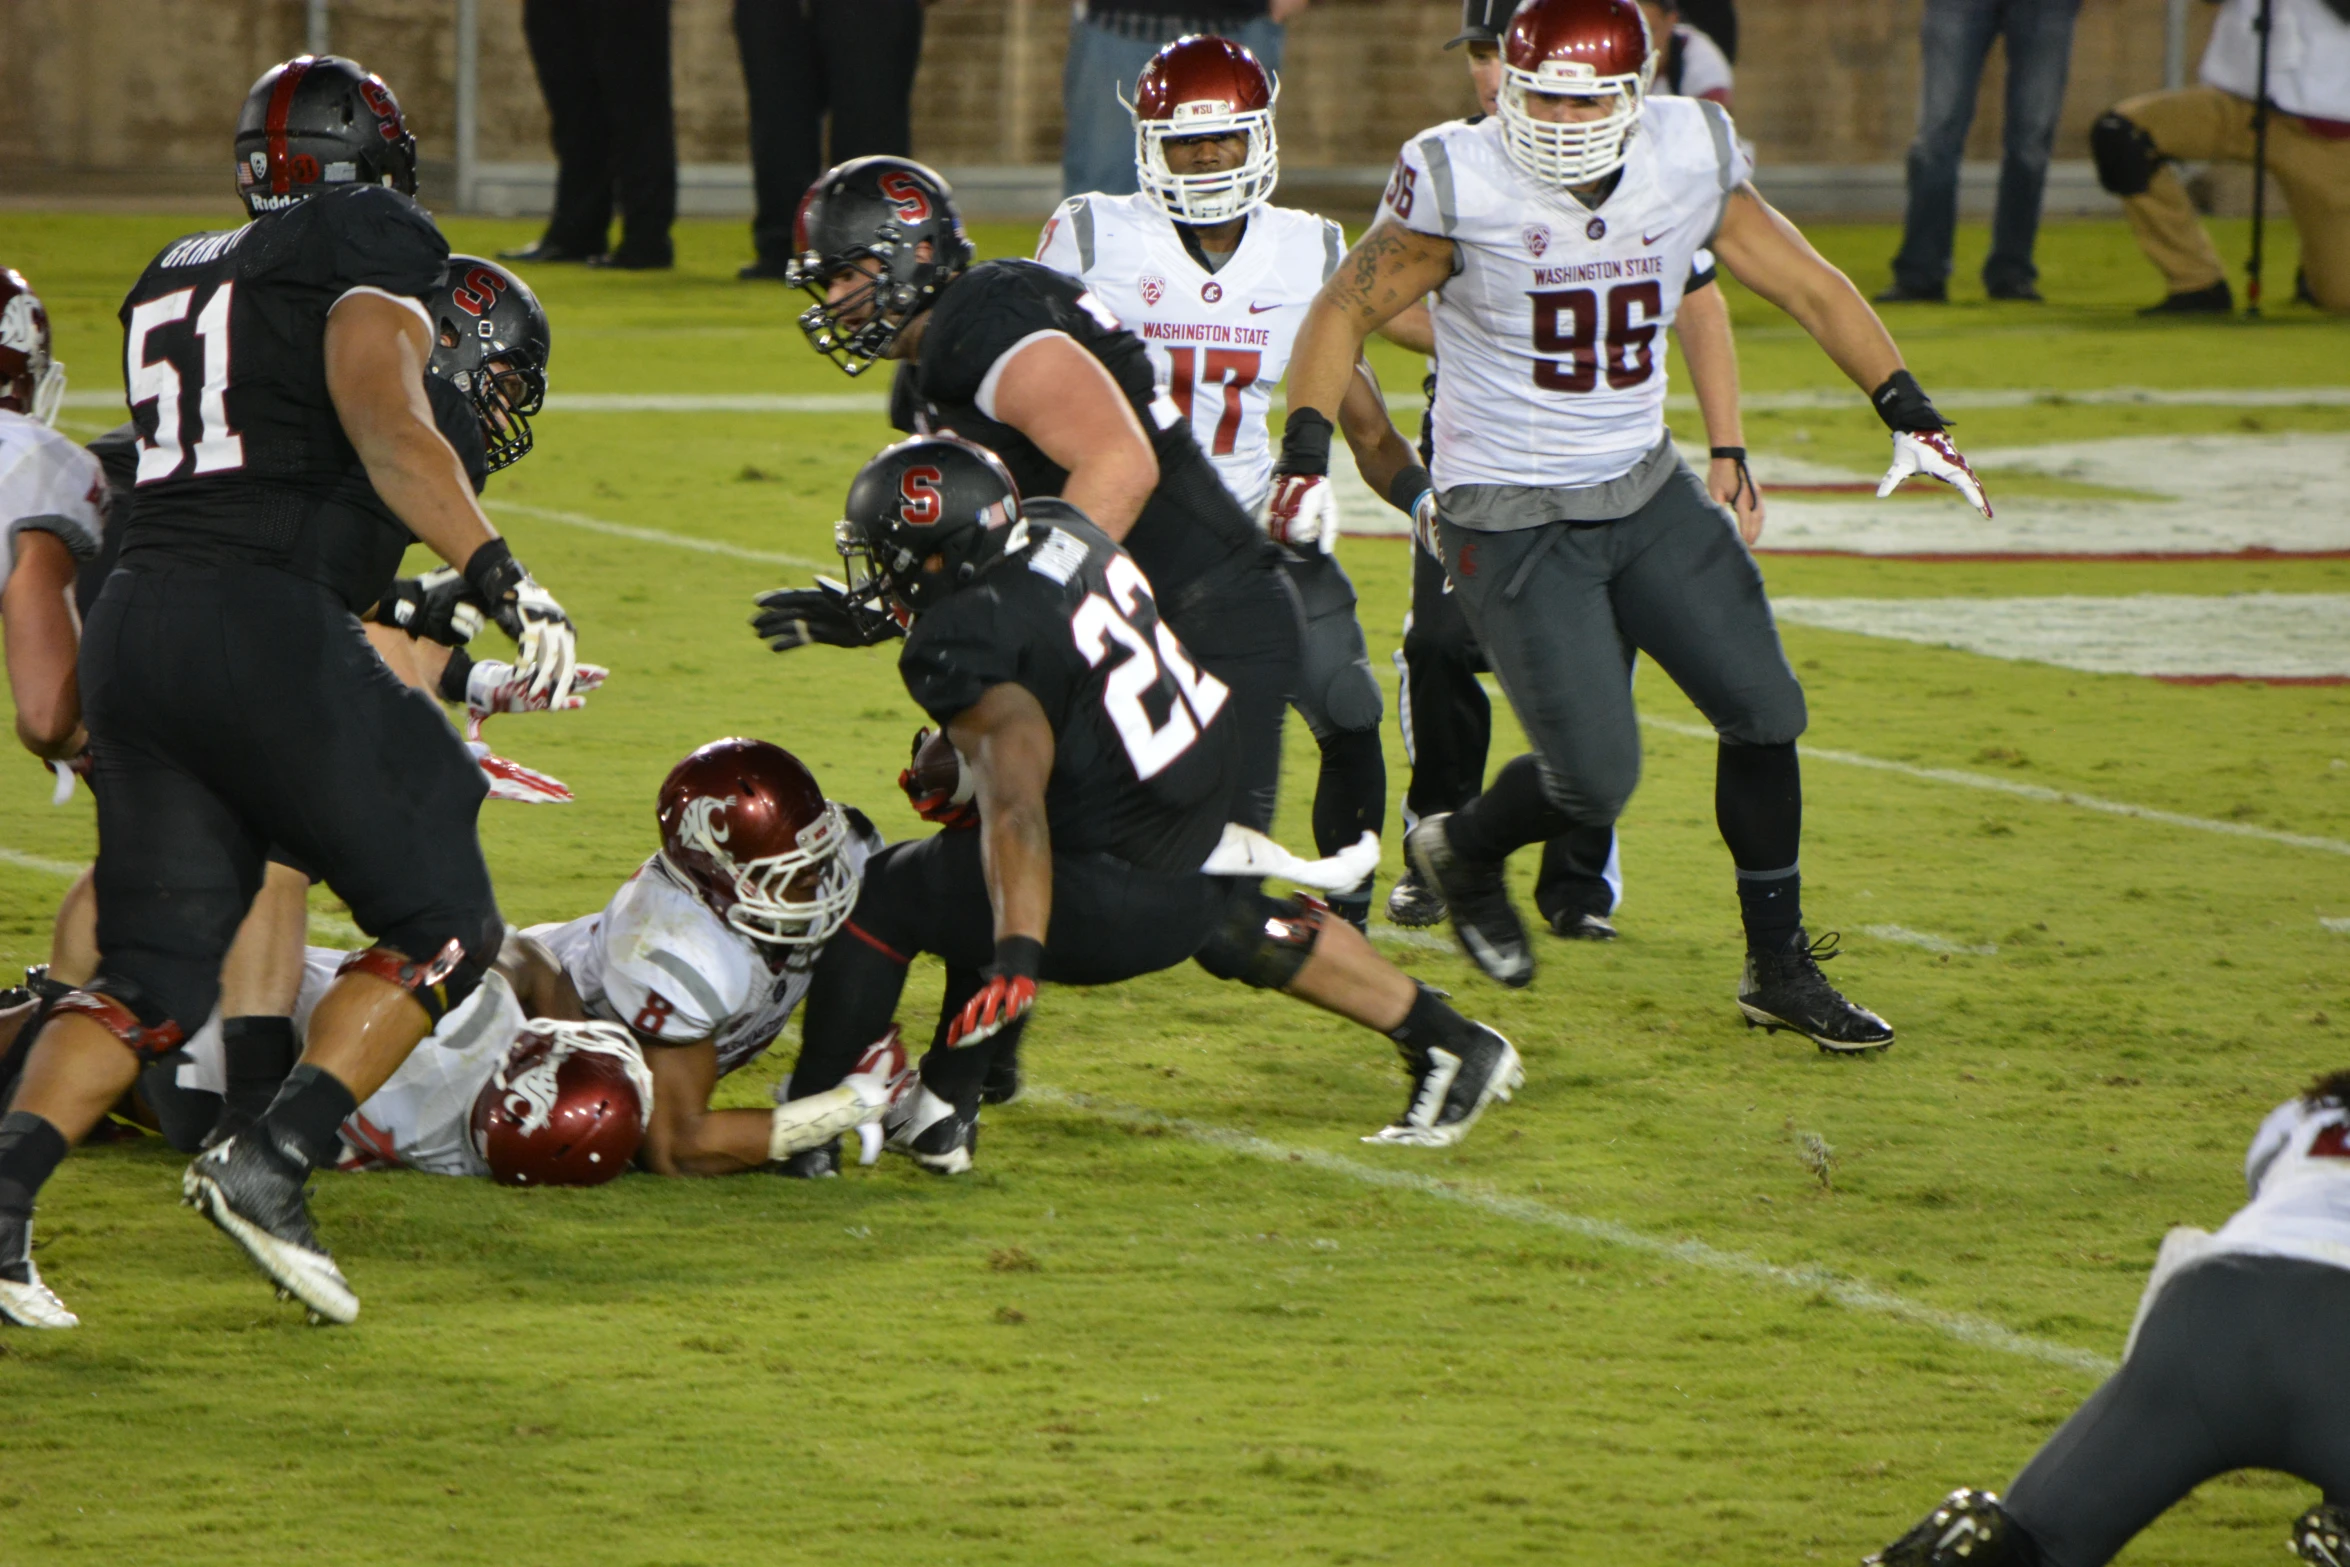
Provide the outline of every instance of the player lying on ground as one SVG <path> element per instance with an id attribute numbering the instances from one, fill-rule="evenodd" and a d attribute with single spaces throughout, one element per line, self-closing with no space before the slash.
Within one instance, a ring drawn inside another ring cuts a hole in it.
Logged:
<path id="1" fill-rule="evenodd" d="M 462 569 L 539 687 L 564 700 L 576 661 L 571 623 L 491 528 L 431 413 L 423 383 L 433 337 L 421 300 L 444 276 L 447 244 L 414 200 L 414 143 L 385 84 L 345 60 L 303 56 L 264 75 L 240 114 L 236 168 L 254 220 L 243 228 L 177 240 L 148 265 L 121 308 L 133 411 L 140 427 L 139 504 L 92 616 L 82 672 L 99 820 L 99 974 L 52 1009 L 0 1128 L 0 1277 L 19 1282 L 30 1269 L 30 1218 L 40 1186 L 153 1057 L 177 1048 L 213 1009 L 224 955 L 260 883 L 270 838 L 333 886 L 377 945 L 352 957 L 313 1018 L 304 1056 L 259 1124 L 198 1158 L 183 1178 L 184 1196 L 320 1320 L 351 1321 L 359 1302 L 314 1233 L 302 1189 L 309 1169 L 338 1155 L 337 1127 L 484 974 L 504 933 L 475 829 L 482 778 L 437 707 L 393 678 L 367 644 L 356 614 L 379 600 L 411 538 Z"/>
<path id="2" fill-rule="evenodd" d="M 1104 985 L 1195 959 L 1213 975 L 1288 993 L 1389 1035 L 1414 1080 L 1406 1112 L 1371 1140 L 1440 1147 L 1459 1141 L 1485 1106 L 1523 1080 L 1517 1053 L 1496 1031 L 1468 1020 L 1379 957 L 1361 934 L 1313 898 L 1263 896 L 1256 875 L 1215 876 L 1201 870 L 1240 830 L 1228 831 L 1232 693 L 1159 620 L 1150 586 L 1132 558 L 1064 501 L 1024 502 L 995 456 L 956 437 L 901 442 L 867 464 L 851 487 L 839 536 L 859 614 L 895 613 L 910 622 L 899 670 L 912 697 L 941 726 L 970 769 L 980 825 L 890 847 L 869 862 L 853 915 L 815 965 L 792 1094 L 833 1086 L 893 1016 L 913 956 L 935 952 L 947 964 L 947 986 L 918 1089 L 891 1119 L 891 1142 L 939 1174 L 970 1169 L 989 1058 L 1015 1041 L 1044 981 Z"/>
<path id="3" fill-rule="evenodd" d="M 2323 1499 L 2295 1523 L 2289 1546 L 2303 1561 L 2325 1567 L 2350 1565 L 2350 1332 L 2350 1070 L 2327 1075 L 2266 1117 L 2249 1146 L 2244 1169 L 2251 1201 L 2214 1234 L 2182 1226 L 2166 1236 L 2139 1307 L 2120 1370 L 2074 1413 L 2018 1474 L 2005 1497 L 1972 1489 L 1956 1490 L 1906 1535 L 1866 1561 L 1888 1567 L 2101 1567 L 2155 1519 L 2209 1478 L 2238 1469 L 2277 1469 L 2320 1487 Z"/>
<path id="4" fill-rule="evenodd" d="M 1835 939 L 1807 940 L 1800 903 L 1801 789 L 1795 742 L 1807 723 L 1803 694 L 1780 645 L 1759 573 L 1728 515 L 1679 459 L 1663 426 L 1664 373 L 1657 345 L 1700 247 L 1802 324 L 1870 397 L 1895 434 L 1886 490 L 1912 472 L 1946 479 L 1988 514 L 1981 490 L 1882 326 L 1855 288 L 1754 192 L 1728 117 L 1712 102 L 1645 96 L 1652 58 L 1644 20 L 1630 0 L 1527 0 L 1508 24 L 1498 116 L 1436 127 L 1405 146 L 1377 223 L 1318 297 L 1298 341 L 1280 471 L 1314 480 L 1327 471 L 1330 425 L 1366 333 L 1431 292 L 1442 375 L 1436 402 L 1434 550 L 1536 751 L 1507 764 L 1483 795 L 1407 834 L 1407 854 L 1445 899 L 1463 949 L 1499 983 L 1529 984 L 1535 963 L 1503 873 L 1508 854 L 1574 826 L 1612 825 L 1637 783 L 1641 742 L 1626 675 L 1632 650 L 1646 651 L 1717 728 L 1717 820 L 1735 863 L 1748 955 L 1736 1000 L 1750 1025 L 1797 1030 L 1829 1050 L 1881 1049 L 1893 1036 L 1883 1019 L 1841 997 L 1819 971 Z"/>
<path id="5" fill-rule="evenodd" d="M 17 739 L 44 761 L 78 756 L 85 744 L 76 667 L 80 631 L 70 602 L 78 563 L 95 555 L 100 545 L 106 484 L 95 457 L 52 428 L 65 386 L 64 366 L 54 359 L 47 310 L 21 274 L 0 265 L 0 616 Z"/>
<path id="6" fill-rule="evenodd" d="M 1318 853 L 1334 855 L 1381 829 L 1387 781 L 1379 734 L 1384 705 L 1357 618 L 1355 589 L 1334 555 L 1340 518 L 1331 503 L 1298 512 L 1273 488 L 1266 418 L 1304 310 L 1345 249 L 1339 225 L 1307 212 L 1269 204 L 1278 175 L 1272 78 L 1247 49 L 1223 37 L 1192 36 L 1167 45 L 1142 69 L 1133 106 L 1140 192 L 1130 196 L 1078 195 L 1065 202 L 1043 230 L 1036 260 L 1074 277 L 1146 344 L 1156 372 L 1225 486 L 1282 547 L 1281 562 L 1305 614 L 1298 684 L 1291 697 L 1321 752 L 1311 824 Z M 1421 466 L 1391 420 L 1366 363 L 1349 385 L 1339 418 L 1367 485 L 1385 495 L 1398 474 Z M 1373 888 L 1371 877 L 1330 897 L 1333 910 L 1365 929 Z"/>
<path id="7" fill-rule="evenodd" d="M 812 345 L 854 375 L 884 357 L 900 362 L 892 390 L 891 422 L 904 431 L 953 430 L 998 454 L 1026 494 L 1063 496 L 1130 551 L 1167 607 L 1168 625 L 1232 692 L 1238 761 L 1232 819 L 1262 830 L 1271 826 L 1279 779 L 1281 722 L 1296 681 L 1300 628 L 1296 597 L 1278 573 L 1276 549 L 1222 483 L 1156 374 L 1143 344 L 1085 287 L 1036 261 L 994 260 L 975 265 L 949 187 L 934 172 L 910 160 L 875 156 L 843 164 L 821 177 L 802 204 L 791 281 L 818 300 L 799 320 Z M 778 597 L 763 620 L 763 633 L 779 651 L 810 641 L 839 641 L 866 624 L 812 591 Z"/>
<path id="8" fill-rule="evenodd" d="M 1396 659 L 1402 690 L 1397 707 L 1410 776 L 1402 814 L 1407 831 L 1423 817 L 1455 810 L 1480 793 L 1486 778 L 1492 706 L 1480 678 L 1490 667 L 1435 555 L 1415 532 L 1410 606 Z M 1670 330 L 1682 349 L 1712 451 L 1705 478 L 1708 493 L 1736 516 L 1741 536 L 1751 547 L 1763 529 L 1763 503 L 1746 465 L 1738 395 L 1738 368 L 1730 318 L 1710 252 L 1696 254 Z M 1624 882 L 1614 826 L 1576 825 L 1545 840 L 1534 887 L 1534 905 L 1553 934 L 1569 939 L 1611 941 L 1617 933 L 1611 917 L 1622 898 Z M 1502 76 L 1500 37 L 1517 0 L 1464 0 L 1461 30 L 1445 47 L 1465 46 L 1466 69 L 1482 110 L 1469 124 L 1495 115 Z M 1378 329 L 1388 340 L 1429 356 L 1419 448 L 1421 467 L 1433 464 L 1437 371 L 1433 325 L 1427 301 L 1416 301 Z M 1425 928 L 1447 918 L 1445 902 L 1407 863 L 1388 899 L 1388 916 L 1399 926 Z M 1659 47 L 1664 64 L 1673 58 L 1669 47 Z"/>

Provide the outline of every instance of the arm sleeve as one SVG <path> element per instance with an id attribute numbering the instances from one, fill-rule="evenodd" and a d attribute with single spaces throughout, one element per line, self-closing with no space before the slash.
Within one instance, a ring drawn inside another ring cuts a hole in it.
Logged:
<path id="1" fill-rule="evenodd" d="M 403 297 L 421 299 L 440 282 L 446 267 L 449 246 L 429 216 L 410 199 L 384 187 L 363 187 L 348 194 L 312 199 L 330 202 L 321 216 L 333 284 L 338 294 L 354 287 L 370 287 Z"/>
<path id="2" fill-rule="evenodd" d="M 1431 133 L 1404 144 L 1381 201 L 1378 216 L 1419 233 L 1451 237 L 1459 223 L 1452 162 L 1441 136 Z"/>

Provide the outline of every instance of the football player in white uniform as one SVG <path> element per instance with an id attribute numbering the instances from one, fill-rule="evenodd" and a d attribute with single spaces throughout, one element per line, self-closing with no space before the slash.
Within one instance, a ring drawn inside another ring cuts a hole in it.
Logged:
<path id="1" fill-rule="evenodd" d="M 2205 1480 L 2236 1469 L 2277 1469 L 2322 1488 L 2323 1498 L 2296 1521 L 2289 1547 L 2303 1562 L 2329 1567 L 2350 1563 L 2350 1414 L 2341 1393 L 2350 1380 L 2350 1199 L 2350 1072 L 2334 1072 L 2268 1115 L 2250 1144 L 2244 1166 L 2250 1201 L 2214 1233 L 2183 1226 L 2165 1236 L 2117 1372 L 2054 1434 L 2017 1476 L 2006 1497 L 1966 1487 L 1954 1492 L 1900 1539 L 1866 1561 L 1888 1567 L 2103 1567 L 2139 1532 Z"/>
<path id="2" fill-rule="evenodd" d="M 1278 175 L 1273 78 L 1245 47 L 1222 37 L 1193 35 L 1161 48 L 1139 75 L 1133 106 L 1140 191 L 1131 195 L 1080 194 L 1065 201 L 1043 229 L 1036 260 L 1076 278 L 1147 346 L 1155 370 L 1227 489 L 1284 545 L 1282 565 L 1300 599 L 1306 621 L 1298 683 L 1292 701 L 1318 742 L 1321 762 L 1312 819 L 1318 853 L 1333 855 L 1381 829 L 1387 787 L 1379 734 L 1384 704 L 1356 615 L 1355 589 L 1334 556 L 1339 518 L 1330 506 L 1302 515 L 1275 507 L 1267 413 L 1304 312 L 1346 248 L 1340 226 L 1313 213 L 1269 204 Z M 1364 364 L 1348 387 L 1339 419 L 1370 487 L 1383 494 L 1396 474 L 1419 466 Z M 1331 907 L 1361 929 L 1367 922 L 1373 883 L 1330 896 Z"/>
<path id="3" fill-rule="evenodd" d="M 1802 324 L 1870 398 L 1894 434 L 1886 490 L 1916 472 L 1948 481 L 1988 515 L 1981 488 L 1866 300 L 1755 193 L 1728 115 L 1711 102 L 1646 95 L 1654 59 L 1645 22 L 1632 0 L 1526 0 L 1503 37 L 1504 77 L 1495 118 L 1438 126 L 1405 145 L 1377 222 L 1319 295 L 1296 344 L 1279 474 L 1324 483 L 1332 421 L 1366 333 L 1430 292 L 1441 363 L 1427 532 L 1508 698 L 1535 746 L 1459 811 L 1425 818 L 1406 836 L 1407 855 L 1447 901 L 1457 937 L 1486 974 L 1513 987 L 1531 982 L 1533 957 L 1502 873 L 1507 854 L 1577 824 L 1612 824 L 1637 782 L 1640 736 L 1624 672 L 1629 651 L 1644 650 L 1711 718 L 1719 734 L 1716 816 L 1735 863 L 1749 955 L 1736 999 L 1750 1026 L 1795 1029 L 1828 1050 L 1873 1050 L 1891 1043 L 1892 1029 L 1828 985 L 1818 965 L 1836 943 L 1805 938 L 1799 892 L 1800 782 L 1795 743 L 1807 722 L 1802 692 L 1780 645 L 1760 576 L 1729 515 L 1680 461 L 1663 426 L 1664 372 L 1658 345 L 1700 248 Z"/>

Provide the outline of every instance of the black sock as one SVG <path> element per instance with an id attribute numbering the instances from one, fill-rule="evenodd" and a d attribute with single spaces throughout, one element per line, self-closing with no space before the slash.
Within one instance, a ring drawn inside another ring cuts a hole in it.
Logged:
<path id="1" fill-rule="evenodd" d="M 1473 1027 L 1438 992 L 1423 984 L 1404 1020 L 1387 1034 L 1406 1053 L 1433 1046 L 1442 1048 Z"/>
<path id="2" fill-rule="evenodd" d="M 1773 953 L 1789 950 L 1799 938 L 1803 920 L 1801 905 L 1801 879 L 1799 866 L 1789 866 L 1777 873 L 1754 873 L 1742 869 L 1736 874 L 1742 919 L 1750 951 Z"/>
<path id="3" fill-rule="evenodd" d="M 1374 731 L 1332 733 L 1320 746 L 1320 765 L 1312 813 L 1312 829 L 1318 855 L 1330 856 L 1353 846 L 1365 832 L 1378 833 L 1383 818 L 1386 800 L 1386 777 L 1379 735 Z"/>
<path id="4" fill-rule="evenodd" d="M 307 1063 L 294 1066 L 277 1096 L 251 1133 L 262 1138 L 264 1145 L 306 1170 L 335 1163 L 339 1150 L 338 1127 L 358 1106 L 349 1088 L 325 1070 Z"/>
<path id="5" fill-rule="evenodd" d="M 29 1221 L 38 1191 L 70 1151 L 67 1141 L 57 1127 L 34 1112 L 15 1110 L 0 1118 L 0 1220 Z"/>
<path id="6" fill-rule="evenodd" d="M 1498 863 L 1516 848 L 1561 834 L 1576 823 L 1544 796 L 1538 759 L 1529 752 L 1504 765 L 1489 788 L 1452 815 L 1446 830 L 1454 855 L 1473 862 Z"/>
<path id="7" fill-rule="evenodd" d="M 300 1055 L 290 1017 L 256 1015 L 225 1018 L 222 1026 L 226 1084 L 221 1110 L 237 1126 L 249 1126 L 268 1109 Z"/>
<path id="8" fill-rule="evenodd" d="M 1802 922 L 1799 856 L 1802 816 L 1800 768 L 1795 743 L 1760 746 L 1722 743 L 1717 750 L 1716 823 L 1736 865 L 1742 919 L 1750 951 L 1783 952 L 1796 941 Z"/>
<path id="9" fill-rule="evenodd" d="M 475 661 L 465 647 L 457 647 L 452 650 L 437 683 L 440 696 L 450 703 L 462 703 L 467 700 L 469 678 Z"/>

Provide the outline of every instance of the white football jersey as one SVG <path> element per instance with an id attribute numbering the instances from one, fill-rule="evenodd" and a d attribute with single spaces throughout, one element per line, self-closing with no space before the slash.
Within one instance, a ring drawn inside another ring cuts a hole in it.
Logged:
<path id="1" fill-rule="evenodd" d="M 2208 1250 L 2293 1257 L 2350 1268 L 2350 1111 L 2329 1103 L 2313 1109 L 2297 1098 L 2278 1107 L 2264 1121 L 2247 1152 L 2246 1177 L 2252 1200 L 2215 1234 Z"/>
<path id="2" fill-rule="evenodd" d="M 590 1015 L 624 1024 L 646 1039 L 683 1043 L 713 1040 L 720 1074 L 732 1073 L 765 1051 L 805 995 L 818 948 L 800 949 L 779 967 L 769 963 L 772 951 L 734 930 L 655 855 L 638 868 L 603 911 L 570 922 L 532 927 L 526 933 L 546 943 L 563 966 Z M 857 873 L 881 842 L 852 833 L 844 852 Z"/>
<path id="3" fill-rule="evenodd" d="M 0 588 L 4 588 L 16 562 L 16 536 L 27 527 L 58 534 L 77 560 L 87 560 L 99 547 L 108 488 L 98 459 L 76 442 L 24 414 L 0 408 Z"/>
<path id="4" fill-rule="evenodd" d="M 1440 124 L 1406 144 L 1381 204 L 1381 219 L 1456 242 L 1457 272 L 1436 296 L 1432 314 L 1439 378 L 1434 415 L 1434 479 L 1440 490 L 1468 484 L 1560 488 L 1600 484 L 1625 475 L 1664 438 L 1666 337 L 1697 254 L 1715 237 L 1729 193 L 1748 179 L 1752 165 L 1718 103 L 1657 96 L 1646 101 L 1615 188 L 1597 210 L 1524 177 L 1505 155 L 1499 117 Z"/>
<path id="5" fill-rule="evenodd" d="M 1282 379 L 1305 310 L 1346 251 L 1339 225 L 1305 211 L 1264 205 L 1249 213 L 1240 246 L 1218 272 L 1210 273 L 1186 249 L 1174 223 L 1143 196 L 1087 194 L 1066 200 L 1043 229 L 1035 259 L 1077 279 L 1148 348 L 1160 383 L 1184 414 L 1227 488 L 1253 514 L 1261 509 L 1270 489 L 1273 456 L 1267 425 L 1272 389 Z"/>

